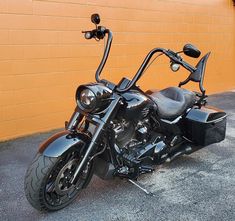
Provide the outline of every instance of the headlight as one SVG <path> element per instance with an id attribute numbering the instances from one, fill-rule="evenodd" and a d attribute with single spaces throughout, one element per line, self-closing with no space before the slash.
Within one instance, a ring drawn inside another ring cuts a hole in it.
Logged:
<path id="1" fill-rule="evenodd" d="M 95 106 L 96 102 L 96 97 L 94 93 L 92 91 L 88 89 L 83 89 L 85 90 L 81 91 L 80 96 L 80 103 L 84 109 L 88 109 L 88 110 L 93 108 Z"/>
<path id="2" fill-rule="evenodd" d="M 80 109 L 85 112 L 92 112 L 92 113 L 101 111 L 105 109 L 109 104 L 111 100 L 110 99 L 112 92 L 111 90 L 102 84 L 96 83 L 92 84 L 84 85 L 79 86 L 76 92 L 76 101 L 79 108 Z"/>

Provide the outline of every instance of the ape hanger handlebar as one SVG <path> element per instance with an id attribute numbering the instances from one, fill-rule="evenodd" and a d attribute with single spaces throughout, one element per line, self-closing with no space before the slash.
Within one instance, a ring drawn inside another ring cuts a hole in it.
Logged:
<path id="1" fill-rule="evenodd" d="M 98 26 L 97 28 L 91 31 L 83 31 L 85 38 L 88 39 L 95 38 L 96 40 L 100 40 L 104 38 L 106 34 L 108 34 L 108 38 L 106 44 L 103 56 L 101 61 L 97 69 L 95 77 L 97 82 L 101 82 L 100 75 L 104 67 L 108 57 L 110 50 L 112 42 L 113 36 L 112 31 L 102 26 Z"/>
<path id="2" fill-rule="evenodd" d="M 171 50 L 162 48 L 153 48 L 155 49 L 151 50 L 145 58 L 143 62 L 135 75 L 126 88 L 120 89 L 122 88 L 117 88 L 115 89 L 119 92 L 123 92 L 127 91 L 136 84 L 136 83 L 140 78 L 144 72 L 145 69 L 150 61 L 152 57 L 155 53 L 160 52 L 170 58 L 171 61 L 182 66 L 186 69 L 191 72 L 195 72 L 196 70 L 197 69 L 186 62 L 175 52 Z M 96 40 L 100 40 L 104 38 L 106 34 L 108 34 L 108 38 L 106 44 L 103 56 L 101 61 L 97 69 L 95 76 L 97 82 L 102 82 L 101 78 L 100 80 L 100 75 L 103 69 L 108 58 L 111 46 L 113 37 L 112 31 L 102 26 L 97 26 L 95 30 L 90 31 L 86 31 L 82 32 L 85 33 L 85 38 L 88 39 L 95 38 Z"/>

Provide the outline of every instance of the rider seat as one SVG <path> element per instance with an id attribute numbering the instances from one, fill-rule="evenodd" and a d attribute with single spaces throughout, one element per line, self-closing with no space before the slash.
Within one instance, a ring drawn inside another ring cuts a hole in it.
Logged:
<path id="1" fill-rule="evenodd" d="M 206 103 L 206 99 L 205 90 L 203 86 L 203 83 L 206 63 L 210 54 L 210 52 L 203 56 L 200 60 L 196 66 L 196 69 L 193 73 L 192 71 L 185 81 L 179 83 L 179 87 L 170 87 L 162 90 L 151 93 L 148 93 L 157 106 L 157 111 L 159 116 L 164 119 L 173 119 L 181 115 L 189 108 L 196 104 L 200 106 Z M 189 81 L 198 82 L 201 94 L 195 93 L 185 89 L 181 88 L 180 87 L 188 83 Z M 196 98 L 199 97 L 199 100 Z"/>
<path id="2" fill-rule="evenodd" d="M 190 107 L 192 107 L 196 100 L 196 96 L 193 92 L 177 87 L 171 87 L 152 93 L 150 96 L 152 99 L 157 105 L 157 111 L 159 116 L 164 119 L 172 119 L 177 117 L 184 113 L 184 111 Z"/>

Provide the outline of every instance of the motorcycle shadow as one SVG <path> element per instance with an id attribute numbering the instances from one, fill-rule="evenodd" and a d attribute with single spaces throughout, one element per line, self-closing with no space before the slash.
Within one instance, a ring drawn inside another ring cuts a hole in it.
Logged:
<path id="1" fill-rule="evenodd" d="M 157 196 L 166 189 L 159 185 L 159 188 L 153 188 L 156 190 L 150 191 L 149 195 L 146 194 L 132 184 L 126 179 L 122 179 L 118 177 L 116 177 L 110 180 L 103 180 L 94 175 L 88 187 L 82 192 L 80 196 L 76 201 L 79 202 L 83 201 L 87 201 L 87 203 L 93 202 L 97 200 L 99 201 L 108 198 L 113 197 L 111 198 L 129 197 L 133 194 L 134 197 L 136 193 L 141 197 L 144 195 L 151 197 Z M 160 185 L 164 179 L 164 181 L 169 180 L 168 177 L 172 175 L 171 182 L 176 182 L 182 179 L 181 173 L 182 171 L 182 175 L 186 173 L 185 167 L 187 171 L 191 170 L 194 172 L 200 168 L 203 163 L 200 159 L 187 155 L 185 156 L 181 156 L 169 163 L 165 163 L 161 165 L 156 166 L 154 171 L 151 173 L 144 174 L 139 177 L 138 182 L 145 188 L 151 190 L 153 186 L 158 186 L 157 181 Z"/>

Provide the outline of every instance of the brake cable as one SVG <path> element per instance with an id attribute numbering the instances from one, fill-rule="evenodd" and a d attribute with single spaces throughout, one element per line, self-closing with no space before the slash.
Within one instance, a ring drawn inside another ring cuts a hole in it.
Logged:
<path id="1" fill-rule="evenodd" d="M 143 75 L 152 64 L 156 59 L 164 54 L 165 53 L 161 53 L 157 55 L 148 65 L 144 70 L 141 75 Z"/>

